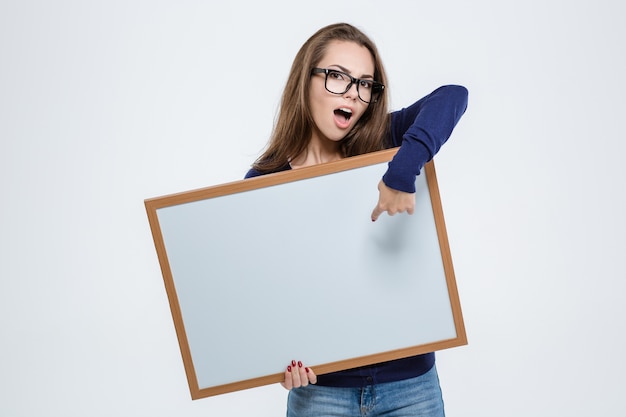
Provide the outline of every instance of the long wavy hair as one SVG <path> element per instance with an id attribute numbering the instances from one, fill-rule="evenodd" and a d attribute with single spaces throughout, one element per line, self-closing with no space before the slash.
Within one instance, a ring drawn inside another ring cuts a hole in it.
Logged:
<path id="1" fill-rule="evenodd" d="M 262 173 L 272 172 L 283 167 L 306 150 L 312 135 L 314 124 L 309 105 L 310 95 L 311 71 L 323 58 L 331 41 L 345 41 L 354 42 L 368 49 L 373 57 L 374 65 L 374 80 L 387 86 L 387 80 L 385 71 L 375 44 L 361 31 L 348 23 L 338 23 L 321 28 L 304 43 L 294 59 L 282 97 L 277 118 L 267 148 L 252 166 Z M 389 146 L 386 142 L 389 136 L 390 122 L 388 111 L 388 95 L 386 87 L 376 101 L 369 104 L 365 112 L 357 123 L 340 143 L 343 158 L 384 149 Z"/>

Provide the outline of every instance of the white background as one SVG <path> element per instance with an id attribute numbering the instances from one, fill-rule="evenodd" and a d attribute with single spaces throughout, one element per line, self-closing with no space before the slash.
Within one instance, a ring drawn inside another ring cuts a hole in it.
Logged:
<path id="1" fill-rule="evenodd" d="M 623 159 L 626 57 L 621 1 L 352 1 L 332 2 L 70 1 L 0 1 L 0 415 L 5 416 L 284 416 L 286 392 L 276 385 L 191 401 L 143 202 L 147 198 L 240 179 L 266 143 L 289 67 L 299 46 L 320 26 L 345 20 L 365 30 L 378 45 L 388 71 L 393 108 L 406 106 L 443 83 L 463 84 L 471 91 L 468 111 L 436 160 L 444 210 L 470 345 L 438 353 L 438 365 L 448 416 L 624 416 L 625 329 L 626 176 Z M 285 298 L 297 297 L 285 287 Z"/>

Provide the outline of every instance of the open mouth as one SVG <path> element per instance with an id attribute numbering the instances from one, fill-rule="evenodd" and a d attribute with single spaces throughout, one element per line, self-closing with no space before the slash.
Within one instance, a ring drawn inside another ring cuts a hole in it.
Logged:
<path id="1" fill-rule="evenodd" d="M 334 111 L 334 115 L 344 118 L 345 122 L 349 121 L 352 116 L 352 112 L 350 109 L 344 108 L 339 108 Z"/>

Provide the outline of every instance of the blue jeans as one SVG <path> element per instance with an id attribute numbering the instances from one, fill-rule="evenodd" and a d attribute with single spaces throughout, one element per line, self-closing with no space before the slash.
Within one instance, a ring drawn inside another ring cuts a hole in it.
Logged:
<path id="1" fill-rule="evenodd" d="M 288 396 L 287 417 L 373 417 L 377 416 L 394 417 L 445 417 L 444 407 L 436 366 L 426 373 L 418 377 L 400 381 L 370 385 L 360 388 L 341 388 L 312 385 L 291 390 Z"/>

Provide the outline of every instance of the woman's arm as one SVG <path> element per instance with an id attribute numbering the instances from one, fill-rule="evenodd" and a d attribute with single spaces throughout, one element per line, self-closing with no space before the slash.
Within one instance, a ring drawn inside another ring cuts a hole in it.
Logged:
<path id="1" fill-rule="evenodd" d="M 392 113 L 391 132 L 392 146 L 400 146 L 378 186 L 379 192 L 379 200 L 371 215 L 373 222 L 384 212 L 392 215 L 402 212 L 413 213 L 415 204 L 415 181 L 423 166 L 434 157 L 441 147 L 449 138 L 454 128 L 467 108 L 468 92 L 465 87 L 456 85 L 447 85 L 439 88 L 410 106 L 399 111 Z"/>
<path id="2" fill-rule="evenodd" d="M 468 92 L 465 87 L 456 85 L 446 85 L 439 88 L 410 106 L 399 111 L 392 113 L 391 132 L 393 146 L 401 146 L 397 153 L 389 164 L 388 169 L 383 178 L 384 183 L 389 187 L 397 190 L 411 193 L 415 191 L 415 180 L 424 165 L 433 158 L 450 136 L 454 128 L 467 108 Z"/>

